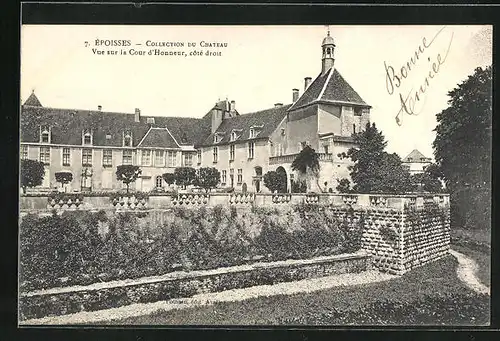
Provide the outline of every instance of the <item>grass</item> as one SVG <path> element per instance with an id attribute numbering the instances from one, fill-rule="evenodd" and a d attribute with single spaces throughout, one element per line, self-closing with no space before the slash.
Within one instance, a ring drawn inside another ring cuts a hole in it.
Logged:
<path id="1" fill-rule="evenodd" d="M 485 285 L 490 286 L 491 280 L 491 231 L 485 229 L 469 230 L 458 228 L 454 228 L 451 232 L 452 248 L 475 260 L 479 268 L 477 274 L 480 281 Z"/>
<path id="2" fill-rule="evenodd" d="M 148 315 L 112 321 L 102 324 L 111 325 L 265 325 L 440 325 L 489 325 L 489 296 L 476 294 L 466 287 L 456 276 L 457 261 L 451 255 L 422 267 L 418 268 L 398 278 L 385 282 L 348 287 L 340 287 L 297 295 L 284 295 L 254 298 L 238 302 L 222 303 L 171 311 L 160 311 Z"/>

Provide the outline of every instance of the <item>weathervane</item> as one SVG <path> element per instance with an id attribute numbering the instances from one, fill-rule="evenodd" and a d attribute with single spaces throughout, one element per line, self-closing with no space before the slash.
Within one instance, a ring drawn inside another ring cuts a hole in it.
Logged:
<path id="1" fill-rule="evenodd" d="M 329 25 L 326 25 L 327 31 L 327 36 L 330 36 L 330 30 Z"/>

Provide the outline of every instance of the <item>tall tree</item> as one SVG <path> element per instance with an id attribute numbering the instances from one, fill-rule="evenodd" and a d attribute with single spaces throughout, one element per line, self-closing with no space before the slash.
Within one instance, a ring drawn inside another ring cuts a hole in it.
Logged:
<path id="1" fill-rule="evenodd" d="M 444 189 L 441 181 L 442 177 L 438 168 L 436 164 L 431 164 L 426 167 L 425 171 L 422 173 L 415 174 L 411 176 L 412 191 L 420 192 L 421 191 L 435 193 L 440 193 L 444 191 Z"/>
<path id="2" fill-rule="evenodd" d="M 311 179 L 315 179 L 318 189 L 322 190 L 319 184 L 319 176 L 320 170 L 319 157 L 315 150 L 309 146 L 307 144 L 297 156 L 293 161 L 291 166 L 292 170 L 297 171 L 300 177 L 306 180 L 308 190 L 311 190 L 310 181 Z"/>
<path id="3" fill-rule="evenodd" d="M 126 185 L 127 189 L 126 190 L 128 194 L 129 192 L 129 187 L 130 183 L 135 182 L 136 180 L 142 172 L 142 170 L 138 167 L 140 166 L 130 165 L 119 165 L 116 172 L 117 180 L 122 182 Z"/>
<path id="4" fill-rule="evenodd" d="M 476 68 L 473 74 L 455 88 L 449 92 L 448 107 L 436 115 L 437 120 L 436 135 L 433 145 L 436 162 L 445 180 L 447 188 L 450 192 L 452 204 L 452 222 L 458 225 L 473 227 L 490 225 L 491 179 L 492 110 L 492 67 Z"/>
<path id="5" fill-rule="evenodd" d="M 175 173 L 166 173 L 162 174 L 162 176 L 165 181 L 168 185 L 171 185 L 175 183 L 176 178 L 174 174 Z"/>
<path id="6" fill-rule="evenodd" d="M 196 179 L 196 171 L 194 168 L 190 167 L 177 167 L 179 168 L 175 168 L 174 173 L 175 181 L 177 185 L 182 186 L 183 189 L 186 189 L 186 187 L 193 184 Z"/>
<path id="7" fill-rule="evenodd" d="M 24 195 L 26 192 L 26 187 L 35 187 L 41 185 L 45 174 L 44 164 L 38 161 L 27 159 L 22 159 L 20 167 L 20 182 Z"/>
<path id="8" fill-rule="evenodd" d="M 337 156 L 341 158 L 350 158 L 354 164 L 349 167 L 351 179 L 354 184 L 353 191 L 359 193 L 372 193 L 376 192 L 387 193 L 403 193 L 411 190 L 410 176 L 409 172 L 402 167 L 401 160 L 397 154 L 390 154 L 385 151 L 387 143 L 382 133 L 377 128 L 375 123 L 367 123 L 365 130 L 353 136 L 358 148 L 351 148 L 345 153 L 341 153 Z"/>

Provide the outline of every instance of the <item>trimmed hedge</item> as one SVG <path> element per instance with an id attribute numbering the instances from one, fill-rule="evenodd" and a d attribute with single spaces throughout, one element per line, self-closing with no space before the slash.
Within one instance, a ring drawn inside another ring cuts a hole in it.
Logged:
<path id="1" fill-rule="evenodd" d="M 302 259 L 357 251 L 361 246 L 362 222 L 339 221 L 328 208 L 316 205 L 299 205 L 286 213 L 276 209 L 258 208 L 241 212 L 225 206 L 190 208 L 176 207 L 166 216 L 162 226 L 156 225 L 147 214 L 131 212 L 122 213 L 74 211 L 42 218 L 31 214 L 22 219 L 20 227 L 20 281 L 21 291 L 26 291 L 61 286 L 90 284 L 95 282 L 158 275 L 178 270 L 199 270 L 250 263 L 260 260 L 275 261 L 289 259 Z"/>

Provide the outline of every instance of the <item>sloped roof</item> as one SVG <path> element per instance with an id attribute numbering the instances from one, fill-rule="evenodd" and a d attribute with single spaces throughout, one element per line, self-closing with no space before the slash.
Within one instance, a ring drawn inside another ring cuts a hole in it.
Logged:
<path id="1" fill-rule="evenodd" d="M 25 102 L 24 105 L 27 106 L 35 106 L 42 107 L 42 105 L 41 103 L 33 91 Z"/>
<path id="2" fill-rule="evenodd" d="M 290 109 L 291 110 L 305 106 L 317 101 L 340 102 L 353 103 L 351 104 L 370 107 L 349 84 L 335 68 L 331 68 L 324 74 L 319 74 L 302 95 L 293 105 Z"/>
<path id="3" fill-rule="evenodd" d="M 222 135 L 222 139 L 215 145 L 223 145 L 230 142 L 230 135 L 233 130 L 237 130 L 239 137 L 236 141 L 244 141 L 250 139 L 250 128 L 254 126 L 262 126 L 259 134 L 254 138 L 268 138 L 275 130 L 286 115 L 291 104 L 281 106 L 241 115 L 224 119 L 214 134 L 210 134 L 201 145 L 202 146 L 214 145 L 214 135 L 218 133 Z"/>
<path id="4" fill-rule="evenodd" d="M 138 147 L 147 147 L 170 148 L 181 148 L 176 142 L 170 133 L 168 129 L 164 128 L 160 128 L 152 127 L 147 133 L 140 143 L 139 143 Z"/>
<path id="5" fill-rule="evenodd" d="M 421 159 L 425 159 L 426 161 L 430 161 L 430 158 L 425 157 L 421 152 L 416 149 L 415 149 L 403 159 L 402 162 L 419 162 L 423 160 Z"/>

